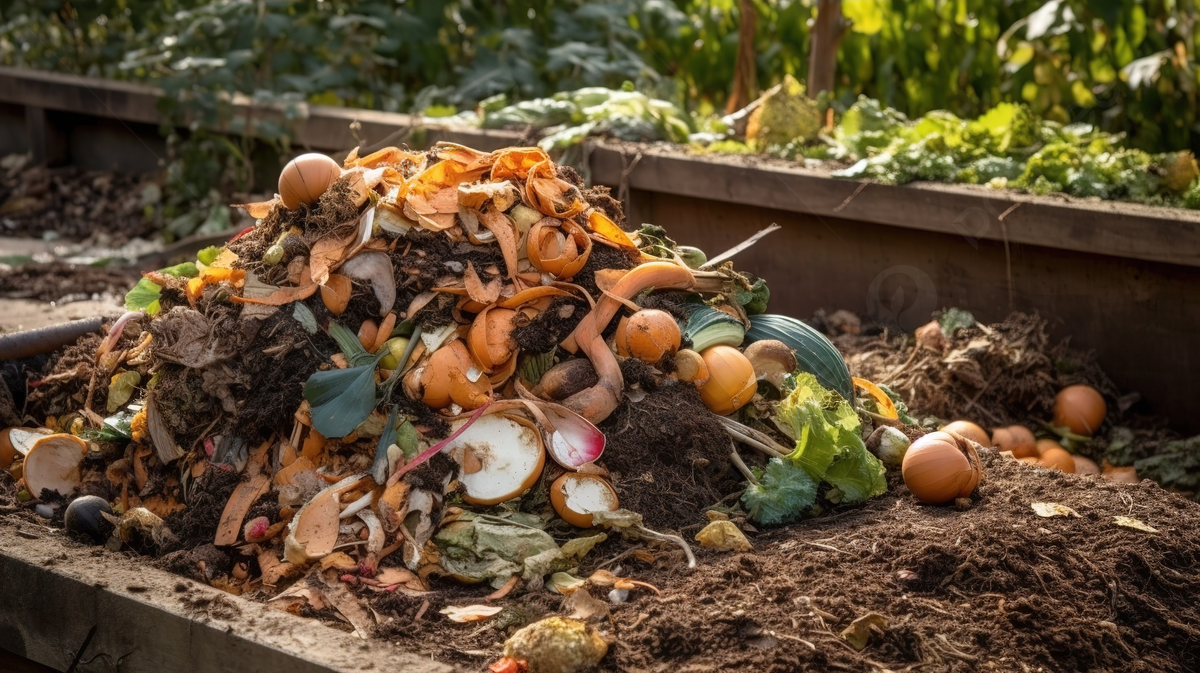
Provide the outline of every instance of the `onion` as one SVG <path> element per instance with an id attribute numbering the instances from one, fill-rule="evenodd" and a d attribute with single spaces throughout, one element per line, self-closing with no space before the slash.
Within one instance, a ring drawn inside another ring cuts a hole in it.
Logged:
<path id="1" fill-rule="evenodd" d="M 735 348 L 723 345 L 715 345 L 705 349 L 701 355 L 709 373 L 709 379 L 700 389 L 702 400 L 711 411 L 720 415 L 728 415 L 746 405 L 753 397 L 757 390 L 757 383 L 753 366 L 745 356 Z"/>
<path id="2" fill-rule="evenodd" d="M 1026 427 L 1017 425 L 994 429 L 992 437 L 991 444 L 995 446 L 1002 452 L 1007 451 L 1012 453 L 1015 458 L 1038 457 L 1034 436 Z"/>
<path id="3" fill-rule="evenodd" d="M 985 447 L 992 446 L 992 441 L 987 432 L 980 426 L 970 421 L 962 420 L 956 420 L 941 428 L 942 431 L 953 432 L 973 441 Z"/>
<path id="4" fill-rule="evenodd" d="M 1048 448 L 1041 456 L 1038 464 L 1043 467 L 1057 469 L 1064 472 L 1070 473 L 1074 473 L 1075 469 L 1075 464 L 1073 456 L 1068 452 L 1060 447 Z"/>
<path id="5" fill-rule="evenodd" d="M 673 316 L 664 311 L 653 309 L 644 309 L 633 314 L 625 324 L 625 336 L 624 340 L 629 352 L 632 356 L 652 364 L 659 362 L 665 356 L 672 355 L 680 348 L 681 332 Z"/>
<path id="6" fill-rule="evenodd" d="M 626 339 L 627 334 L 626 331 L 628 324 L 628 317 L 623 316 L 619 319 L 614 338 L 614 344 L 616 347 L 617 354 L 623 357 L 631 357 Z"/>
<path id="7" fill-rule="evenodd" d="M 1063 449 L 1062 445 L 1050 438 L 1043 438 L 1036 441 L 1035 446 L 1036 456 L 1039 458 L 1043 456 L 1048 450 L 1055 449 Z"/>
<path id="8" fill-rule="evenodd" d="M 315 153 L 307 153 L 297 157 L 286 165 L 280 175 L 278 188 L 281 199 L 285 207 L 292 211 L 302 204 L 313 204 L 341 174 L 341 167 L 333 160 L 323 154 Z"/>
<path id="9" fill-rule="evenodd" d="M 912 443 L 905 455 L 902 464 L 902 473 L 905 483 L 917 499 L 928 504 L 943 504 L 952 502 L 956 499 L 970 497 L 980 482 L 982 471 L 981 462 L 973 444 L 946 432 L 939 431 L 925 435 Z"/>
<path id="10" fill-rule="evenodd" d="M 611 485 L 604 479 L 592 474 L 568 472 L 557 479 L 550 488 L 550 498 L 552 506 L 559 516 L 574 526 L 582 528 L 591 528 L 593 524 L 592 512 L 601 511 L 615 511 L 619 506 L 617 494 Z"/>
<path id="11" fill-rule="evenodd" d="M 1073 385 L 1063 389 L 1056 395 L 1052 425 L 1059 427 L 1067 427 L 1072 433 L 1088 437 L 1092 436 L 1102 423 L 1106 414 L 1106 403 L 1098 391 L 1088 385 Z"/>
<path id="12" fill-rule="evenodd" d="M 707 365 L 698 352 L 688 349 L 681 349 L 675 355 L 675 376 L 681 381 L 691 383 L 697 387 L 703 386 L 709 379 L 709 373 Z"/>

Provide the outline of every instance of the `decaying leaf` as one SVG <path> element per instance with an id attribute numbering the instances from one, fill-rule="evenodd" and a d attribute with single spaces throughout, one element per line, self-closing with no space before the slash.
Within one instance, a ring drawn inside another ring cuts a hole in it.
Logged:
<path id="1" fill-rule="evenodd" d="M 215 546 L 223 546 L 234 544 L 237 540 L 244 519 L 254 502 L 269 490 L 271 481 L 268 475 L 260 473 L 252 476 L 248 479 L 239 483 L 231 495 L 222 514 L 214 541 Z"/>
<path id="2" fill-rule="evenodd" d="M 441 528 L 433 538 L 441 553 L 441 566 L 446 573 L 469 582 L 489 581 L 496 589 L 515 575 L 519 575 L 527 579 L 565 569 L 570 565 L 551 536 L 544 531 L 523 526 L 509 525 L 474 519 L 459 519 Z"/>
<path id="3" fill-rule="evenodd" d="M 1047 518 L 1054 517 L 1081 517 L 1074 509 L 1057 503 L 1035 502 L 1030 506 L 1038 516 Z"/>
<path id="4" fill-rule="evenodd" d="M 462 623 L 481 621 L 488 619 L 501 612 L 503 608 L 498 606 L 476 605 L 470 605 L 468 606 L 449 606 L 440 610 L 440 613 L 447 616 L 451 621 Z"/>
<path id="5" fill-rule="evenodd" d="M 586 585 L 586 580 L 578 578 L 566 572 L 555 572 L 545 582 L 545 588 L 553 593 L 569 596 L 582 587 Z"/>
<path id="6" fill-rule="evenodd" d="M 1121 526 L 1131 528 L 1151 533 L 1156 533 L 1160 531 L 1150 526 L 1135 518 L 1124 516 L 1114 516 L 1114 524 Z"/>
<path id="7" fill-rule="evenodd" d="M 882 629 L 886 629 L 888 625 L 888 618 L 878 613 L 871 612 L 856 619 L 845 629 L 841 632 L 841 636 L 856 650 L 861 651 L 866 647 L 870 636 L 872 626 Z"/>
<path id="8" fill-rule="evenodd" d="M 587 590 L 581 586 L 576 590 L 572 591 L 564 602 L 563 609 L 570 611 L 570 617 L 586 621 L 605 618 L 611 613 L 610 603 L 596 599 Z"/>
<path id="9" fill-rule="evenodd" d="M 702 548 L 714 549 L 718 551 L 741 552 L 751 551 L 752 546 L 744 534 L 733 522 L 726 520 L 711 521 L 694 538 L 700 542 Z"/>

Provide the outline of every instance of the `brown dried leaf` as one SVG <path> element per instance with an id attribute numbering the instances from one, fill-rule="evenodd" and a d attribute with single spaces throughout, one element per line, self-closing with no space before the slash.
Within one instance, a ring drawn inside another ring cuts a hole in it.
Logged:
<path id="1" fill-rule="evenodd" d="M 230 496 L 222 514 L 214 541 L 215 546 L 227 546 L 237 542 L 244 518 L 255 501 L 269 490 L 271 481 L 266 474 L 259 473 L 246 480 L 239 483 Z"/>

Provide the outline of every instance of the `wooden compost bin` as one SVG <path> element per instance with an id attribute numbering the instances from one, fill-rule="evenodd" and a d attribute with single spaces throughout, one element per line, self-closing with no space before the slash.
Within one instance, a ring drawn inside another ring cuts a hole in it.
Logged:
<path id="1" fill-rule="evenodd" d="M 934 309 L 958 305 L 987 323 L 1000 320 L 1013 310 L 1038 313 L 1048 318 L 1053 338 L 1071 337 L 1073 347 L 1095 350 L 1104 369 L 1123 390 L 1141 392 L 1151 412 L 1166 415 L 1180 432 L 1200 432 L 1200 418 L 1195 414 L 1191 383 L 1200 376 L 1200 212 L 1057 197 L 1041 197 L 962 186 L 919 184 L 898 187 L 843 181 L 793 163 L 742 157 L 692 157 L 675 148 L 594 142 L 587 153 L 586 177 L 625 195 L 630 222 L 662 224 L 676 240 L 716 253 L 774 222 L 784 228 L 737 258 L 737 266 L 766 278 L 772 291 L 771 311 L 805 318 L 818 309 L 849 309 L 906 332 L 924 323 Z M 99 170 L 147 171 L 156 167 L 163 152 L 154 88 L 109 81 L 0 68 L 0 153 L 32 151 L 39 159 Z M 486 150 L 519 143 L 519 133 L 427 127 L 408 115 L 307 105 L 293 129 L 293 149 L 322 151 L 338 157 L 359 143 L 349 129 L 355 120 L 366 151 L 401 142 L 424 147 L 443 139 Z M 65 669 L 60 651 L 87 629 L 65 618 L 22 619 L 18 610 L 59 611 L 59 604 L 40 605 L 35 593 L 0 604 L 0 646 L 20 635 L 21 651 L 36 660 Z M 0 531 L 0 577 L 61 584 L 63 572 L 39 567 L 52 552 L 26 544 L 11 552 L 12 533 Z M 95 607 L 101 599 L 132 607 L 141 596 L 117 585 L 88 589 L 87 569 L 79 569 L 75 580 L 93 603 L 82 622 L 116 630 Z M 279 119 L 282 113 L 234 98 L 232 109 L 253 119 Z M 297 640 L 260 644 L 263 648 L 298 652 L 307 646 Z M 214 660 L 193 670 L 269 670 L 249 665 L 241 668 Z M 194 624 L 173 633 L 180 638 L 202 638 L 210 627 Z M 288 617 L 255 609 L 255 619 L 270 622 Z"/>

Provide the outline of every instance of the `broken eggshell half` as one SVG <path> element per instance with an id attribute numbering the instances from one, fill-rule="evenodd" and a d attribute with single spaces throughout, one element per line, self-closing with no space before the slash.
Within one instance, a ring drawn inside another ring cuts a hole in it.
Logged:
<path id="1" fill-rule="evenodd" d="M 590 474 L 569 472 L 558 478 L 552 485 L 550 491 L 550 498 L 552 506 L 559 516 L 574 526 L 582 528 L 591 528 L 593 524 L 592 512 L 613 511 L 619 508 L 618 496 L 612 486 L 603 478 Z"/>
<path id="2" fill-rule="evenodd" d="M 496 504 L 518 497 L 537 483 L 545 464 L 545 453 L 540 433 L 534 424 L 524 419 L 503 414 L 489 414 L 479 419 L 442 449 L 460 466 L 458 480 L 464 491 L 463 500 L 470 504 L 483 506 Z M 465 423 L 464 419 L 452 424 L 452 430 Z"/>
<path id="3" fill-rule="evenodd" d="M 81 484 L 80 465 L 88 447 L 87 443 L 77 437 L 67 434 L 55 434 L 42 437 L 34 443 L 24 461 L 24 477 L 30 493 L 38 498 L 44 490 L 54 491 L 61 495 L 69 495 Z"/>
<path id="4" fill-rule="evenodd" d="M 17 458 L 26 456 L 39 439 L 54 434 L 51 430 L 44 428 L 30 428 L 12 427 L 0 431 L 0 469 L 7 469 Z"/>

